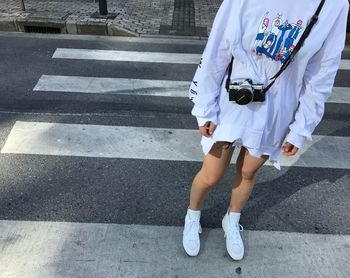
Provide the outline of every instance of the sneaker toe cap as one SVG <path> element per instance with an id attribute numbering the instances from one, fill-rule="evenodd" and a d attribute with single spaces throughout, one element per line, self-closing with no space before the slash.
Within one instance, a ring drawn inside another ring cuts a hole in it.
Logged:
<path id="1" fill-rule="evenodd" d="M 242 259 L 244 253 L 244 249 L 240 245 L 236 244 L 231 244 L 231 245 L 227 247 L 227 249 L 231 257 L 236 260 Z"/>
<path id="2" fill-rule="evenodd" d="M 183 245 L 185 250 L 188 254 L 194 256 L 192 255 L 197 255 L 199 251 L 200 247 L 200 245 L 198 241 L 192 240 L 184 240 Z"/>

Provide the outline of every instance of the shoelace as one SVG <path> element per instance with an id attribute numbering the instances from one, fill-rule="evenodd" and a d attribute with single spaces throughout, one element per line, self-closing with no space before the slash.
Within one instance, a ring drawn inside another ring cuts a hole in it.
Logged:
<path id="1" fill-rule="evenodd" d="M 236 242 L 238 240 L 240 231 L 243 231 L 244 230 L 242 225 L 238 224 L 238 229 L 237 226 L 232 227 L 227 235 L 231 237 L 234 242 Z"/>
<path id="2" fill-rule="evenodd" d="M 196 238 L 198 236 L 198 232 L 200 232 L 200 225 L 199 221 L 193 220 L 189 222 L 188 223 L 186 228 L 186 233 L 190 235 L 192 239 L 193 238 Z"/>

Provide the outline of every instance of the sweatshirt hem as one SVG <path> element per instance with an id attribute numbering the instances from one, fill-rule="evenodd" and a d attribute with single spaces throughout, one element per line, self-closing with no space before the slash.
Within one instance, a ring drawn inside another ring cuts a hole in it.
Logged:
<path id="1" fill-rule="evenodd" d="M 215 143 L 221 141 L 231 142 L 236 147 L 243 147 L 247 148 L 250 154 L 255 157 L 260 157 L 264 155 L 269 156 L 268 160 L 276 169 L 281 170 L 280 163 L 280 149 L 279 144 L 274 145 L 270 146 L 261 146 L 261 140 L 263 133 L 262 131 L 258 131 L 246 128 L 242 128 L 229 135 L 225 134 L 214 133 L 214 135 L 210 137 L 202 137 L 201 144 L 204 155 L 207 155 L 214 144 Z"/>

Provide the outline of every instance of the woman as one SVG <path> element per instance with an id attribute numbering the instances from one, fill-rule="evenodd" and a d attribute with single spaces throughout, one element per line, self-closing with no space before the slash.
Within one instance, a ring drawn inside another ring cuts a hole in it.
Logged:
<path id="1" fill-rule="evenodd" d="M 306 140 L 311 140 L 311 135 L 324 114 L 324 104 L 331 93 L 336 73 L 340 63 L 341 53 L 344 47 L 347 15 L 349 7 L 348 0 L 326 0 L 319 15 L 319 19 L 302 47 L 291 63 L 266 93 L 266 100 L 243 105 L 230 101 L 225 86 L 229 71 L 227 69 L 233 55 L 234 58 L 232 72 L 229 77 L 230 82 L 240 84 L 248 79 L 254 84 L 261 85 L 266 88 L 270 80 L 288 59 L 313 15 L 320 4 L 320 0 L 297 0 L 293 1 L 269 0 L 224 0 L 215 18 L 206 47 L 190 88 L 189 95 L 194 104 L 192 114 L 197 118 L 203 151 L 205 155 L 202 167 L 193 180 L 183 234 L 183 246 L 188 255 L 195 256 L 199 253 L 201 228 L 200 221 L 201 207 L 210 190 L 220 181 L 229 165 L 235 146 L 242 146 L 236 163 L 236 172 L 233 179 L 231 200 L 227 211 L 222 220 L 222 225 L 226 239 L 226 247 L 229 254 L 235 261 L 244 257 L 244 247 L 240 234 L 243 229 L 239 224 L 241 212 L 250 196 L 254 185 L 257 171 L 268 159 L 278 169 L 281 150 L 285 156 L 294 156 Z"/>

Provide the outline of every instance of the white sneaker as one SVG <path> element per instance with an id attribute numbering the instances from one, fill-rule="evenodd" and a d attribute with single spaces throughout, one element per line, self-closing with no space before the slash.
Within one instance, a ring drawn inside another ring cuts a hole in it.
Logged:
<path id="1" fill-rule="evenodd" d="M 232 259 L 236 260 L 240 260 L 243 258 L 244 254 L 244 247 L 242 239 L 240 235 L 240 231 L 243 231 L 243 227 L 239 224 L 239 213 L 230 213 L 230 216 L 228 212 L 227 212 L 223 218 L 222 222 L 222 226 L 225 234 L 226 240 L 226 247 L 228 252 Z"/>
<path id="2" fill-rule="evenodd" d="M 203 233 L 202 232 L 202 229 L 199 221 L 199 217 L 194 217 L 191 213 L 187 212 L 185 219 L 185 222 L 183 234 L 183 246 L 186 252 L 189 256 L 197 256 L 199 252 L 200 248 L 200 241 L 199 234 Z"/>

